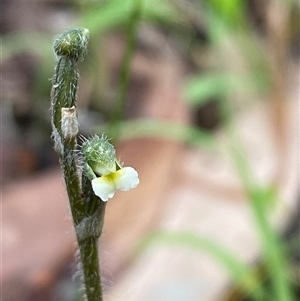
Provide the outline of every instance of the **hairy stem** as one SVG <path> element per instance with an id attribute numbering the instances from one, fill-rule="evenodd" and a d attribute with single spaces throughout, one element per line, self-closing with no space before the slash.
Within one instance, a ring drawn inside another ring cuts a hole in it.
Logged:
<path id="1" fill-rule="evenodd" d="M 102 301 L 102 289 L 100 283 L 101 283 L 101 279 L 99 271 L 95 269 L 95 266 L 99 266 L 98 249 L 98 242 L 97 244 L 98 239 L 94 237 L 89 237 L 81 242 L 79 245 L 84 279 L 86 296 L 88 301 Z"/>
<path id="2" fill-rule="evenodd" d="M 53 110 L 52 121 L 54 125 L 57 129 L 61 129 L 61 112 L 62 108 L 70 108 L 76 105 L 76 97 L 78 76 L 79 76 L 73 60 L 67 57 L 60 57 L 57 64 L 55 68 L 55 75 L 53 78 L 53 105 L 52 103 Z"/>
<path id="3" fill-rule="evenodd" d="M 84 201 L 82 197 L 76 162 L 75 155 L 76 143 L 76 139 L 65 139 L 64 142 L 64 156 L 62 161 L 61 159 L 63 171 L 66 186 L 72 214 L 74 225 L 78 225 L 85 215 L 84 207 Z"/>
<path id="4" fill-rule="evenodd" d="M 87 301 L 102 301 L 102 293 L 98 255 L 98 247 L 97 243 L 101 233 L 104 221 L 105 205 L 93 192 L 89 179 L 83 175 L 80 182 L 80 172 L 76 155 L 78 127 L 76 108 L 77 87 L 79 74 L 76 68 L 76 63 L 83 58 L 86 52 L 88 37 L 88 30 L 84 29 L 73 29 L 58 36 L 54 43 L 54 50 L 57 56 L 57 65 L 55 68 L 55 74 L 52 80 L 52 90 L 51 94 L 52 102 L 52 124 L 53 132 L 52 136 L 55 149 L 59 155 L 67 191 L 76 234 L 80 252 L 81 263 Z"/>

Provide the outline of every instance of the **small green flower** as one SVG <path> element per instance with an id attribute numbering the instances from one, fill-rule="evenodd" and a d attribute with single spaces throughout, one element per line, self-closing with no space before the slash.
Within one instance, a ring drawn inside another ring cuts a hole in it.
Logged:
<path id="1" fill-rule="evenodd" d="M 103 137 L 95 136 L 85 141 L 82 146 L 81 150 L 87 164 L 92 170 L 94 174 L 91 182 L 94 193 L 104 201 L 106 201 L 114 196 L 116 190 L 128 191 L 129 190 L 136 187 L 139 183 L 139 179 L 137 171 L 131 167 L 122 167 L 116 158 L 115 150 L 112 144 L 109 143 L 106 137 L 102 136 Z"/>

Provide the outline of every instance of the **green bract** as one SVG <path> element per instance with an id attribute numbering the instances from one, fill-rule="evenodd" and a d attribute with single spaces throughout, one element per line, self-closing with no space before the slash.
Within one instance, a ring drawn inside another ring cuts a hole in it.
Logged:
<path id="1" fill-rule="evenodd" d="M 81 148 L 82 155 L 84 156 L 86 162 L 92 169 L 96 174 L 101 175 L 108 174 L 108 173 L 116 171 L 117 165 L 116 154 L 114 146 L 110 143 L 105 136 L 100 137 L 96 135 L 91 138 L 84 141 Z"/>

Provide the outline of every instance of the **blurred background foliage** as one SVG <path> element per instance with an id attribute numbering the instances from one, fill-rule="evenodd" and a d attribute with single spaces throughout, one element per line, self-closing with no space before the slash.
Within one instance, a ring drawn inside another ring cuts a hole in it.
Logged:
<path id="1" fill-rule="evenodd" d="M 198 147 L 216 148 L 214 132 L 223 127 L 232 138 L 232 144 L 237 145 L 231 116 L 259 101 L 266 101 L 274 89 L 285 89 L 282 85 L 289 73 L 290 66 L 299 59 L 299 2 L 295 0 L 271 0 L 267 1 L 251 0 L 169 0 L 126 0 L 92 1 L 74 0 L 12 1 L 2 1 L 1 47 L 2 91 L 2 144 L 6 146 L 2 149 L 3 182 L 7 183 L 17 176 L 24 176 L 48 168 L 57 162 L 50 139 L 49 105 L 50 83 L 54 65 L 52 47 L 53 35 L 72 27 L 84 27 L 90 30 L 89 52 L 84 62 L 80 63 L 79 104 L 79 115 L 82 134 L 87 135 L 94 132 L 102 132 L 106 128 L 110 137 L 121 139 L 149 136 L 160 136 L 182 141 Z M 186 244 L 194 248 L 205 248 L 223 263 L 232 274 L 232 278 L 250 294 L 251 299 L 229 296 L 227 300 L 294 300 L 294 292 L 288 282 L 287 254 L 286 245 L 282 245 L 267 219 L 267 206 L 262 205 L 277 196 L 270 187 L 260 187 L 252 178 L 249 185 L 249 174 L 246 158 L 238 155 L 243 151 L 231 151 L 247 191 L 261 236 L 264 258 L 258 267 L 249 270 L 237 261 L 232 254 L 226 254 L 216 246 L 189 233 L 155 233 L 150 237 L 145 238 L 145 244 L 160 240 L 172 244 Z M 187 102 L 190 111 L 190 122 L 185 125 L 166 120 L 157 120 L 143 117 L 141 113 L 143 104 L 140 100 L 148 87 L 147 79 L 130 73 L 134 55 L 139 54 L 150 58 L 163 55 L 160 48 L 166 43 L 184 67 L 183 97 Z M 256 269 L 268 269 L 268 285 L 262 288 L 258 284 L 266 280 L 256 276 Z M 108 49 L 116 50 L 118 62 L 109 61 Z"/>
<path id="2" fill-rule="evenodd" d="M 2 38 L 3 104 L 17 127 L 16 134 L 22 133 L 23 137 L 30 140 L 30 131 L 39 131 L 33 135 L 36 139 L 41 139 L 43 143 L 27 142 L 34 148 L 45 144 L 51 149 L 47 138 L 49 133 L 49 113 L 45 110 L 49 105 L 49 79 L 52 75 L 53 66 L 52 39 L 54 34 L 64 29 L 76 26 L 90 28 L 91 38 L 88 57 L 80 67 L 82 80 L 79 106 L 87 117 L 82 124 L 84 134 L 91 132 L 91 126 L 102 125 L 108 121 L 111 125 L 127 117 L 133 117 L 137 109 L 126 106 L 126 99 L 133 98 L 132 92 L 126 93 L 128 87 L 142 90 L 143 79 L 129 77 L 130 63 L 135 48 L 149 55 L 158 55 L 159 41 L 153 42 L 157 32 L 170 43 L 170 47 L 179 54 L 186 68 L 185 96 L 192 110 L 194 123 L 206 138 L 211 130 L 221 126 L 227 118 L 228 106 L 234 106 L 234 110 L 266 96 L 278 79 L 278 67 L 285 74 L 287 66 L 275 66 L 281 62 L 287 63 L 291 58 L 298 55 L 299 29 L 299 2 L 291 0 L 262 2 L 254 0 L 242 1 L 238 0 L 218 1 L 211 0 L 195 1 L 143 1 L 135 0 L 89 1 L 45 1 L 20 2 L 19 6 L 14 2 L 3 2 Z M 106 46 L 108 35 L 117 35 L 121 40 L 115 47 L 126 48 L 121 70 L 108 70 Z M 33 164 L 32 169 L 40 168 L 54 161 L 42 150 L 35 149 L 43 158 Z M 34 8 L 39 13 L 47 12 L 44 22 L 40 19 L 25 20 L 34 17 Z M 28 18 L 24 12 L 23 19 L 21 8 L 32 11 Z M 275 19 L 273 15 L 280 12 L 280 17 Z M 6 173 L 15 172 L 11 168 Z"/>
<path id="3" fill-rule="evenodd" d="M 134 109 L 126 111 L 125 98 L 129 77 L 125 69 L 130 69 L 130 58 L 135 46 L 140 50 L 155 55 L 160 45 L 155 45 L 147 35 L 158 32 L 166 39 L 172 43 L 171 47 L 180 54 L 187 71 L 185 95 L 195 114 L 194 120 L 201 128 L 210 130 L 222 124 L 220 109 L 231 103 L 233 98 L 239 99 L 243 106 L 250 102 L 260 99 L 271 89 L 274 82 L 274 65 L 270 64 L 274 56 L 286 57 L 286 63 L 293 55 L 297 55 L 299 34 L 299 5 L 297 1 L 276 1 L 262 2 L 254 0 L 242 1 L 237 0 L 219 1 L 208 0 L 204 1 L 152 1 L 113 0 L 109 1 L 61 1 L 21 2 L 19 6 L 13 1 L 3 3 L 4 15 L 2 22 L 2 65 L 4 85 L 2 96 L 5 106 L 19 127 L 17 131 L 28 132 L 39 129 L 39 139 L 44 139 L 49 132 L 48 113 L 42 114 L 48 106 L 49 84 L 53 69 L 52 36 L 63 29 L 76 26 L 89 28 L 91 35 L 89 55 L 81 67 L 84 94 L 85 99 L 79 105 L 86 112 L 95 117 L 95 123 L 102 124 L 110 119 L 133 115 Z M 105 44 L 109 34 L 118 34 L 123 40 L 115 47 L 123 47 L 122 43 L 127 43 L 127 65 L 122 72 L 108 70 L 107 58 Z M 26 20 L 26 14 L 12 18 L 14 9 L 22 15 L 21 9 L 24 5 L 24 11 L 30 10 L 33 18 L 35 8 L 40 7 L 37 13 L 48 11 L 44 21 Z M 272 10 L 277 10 L 282 16 L 273 22 Z M 15 86 L 21 95 L 17 95 L 16 89 L 10 89 Z M 131 82 L 135 86 L 143 84 Z M 39 123 L 39 128 L 32 125 Z"/>

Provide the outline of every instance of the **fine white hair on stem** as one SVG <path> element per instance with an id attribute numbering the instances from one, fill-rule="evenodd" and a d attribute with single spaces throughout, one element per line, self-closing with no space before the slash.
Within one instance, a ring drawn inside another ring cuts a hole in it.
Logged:
<path id="1" fill-rule="evenodd" d="M 83 157 L 80 149 L 76 149 L 72 152 L 74 152 L 76 160 L 76 165 L 78 169 L 78 170 L 81 174 L 83 171 L 84 166 L 85 162 L 85 161 L 84 157 Z"/>
<path id="2" fill-rule="evenodd" d="M 98 216 L 98 212 L 96 210 L 96 214 L 92 215 L 93 216 L 86 217 L 76 226 L 76 230 L 77 236 L 79 242 L 84 240 L 90 237 L 99 237 L 101 232 L 101 221 L 100 221 Z"/>
<path id="3" fill-rule="evenodd" d="M 81 280 L 82 272 L 81 262 L 80 257 L 80 251 L 76 242 L 75 260 L 73 265 L 73 269 L 75 270 L 72 277 L 73 281 L 76 281 L 77 279 Z"/>
<path id="4" fill-rule="evenodd" d="M 83 143 L 88 140 L 86 137 L 81 134 L 81 136 L 80 134 L 78 138 L 81 143 Z"/>
<path id="5" fill-rule="evenodd" d="M 52 133 L 52 137 L 54 144 L 54 148 L 57 153 L 61 156 L 62 156 L 64 151 L 64 147 L 62 141 L 62 139 L 57 129 L 54 126 Z"/>

